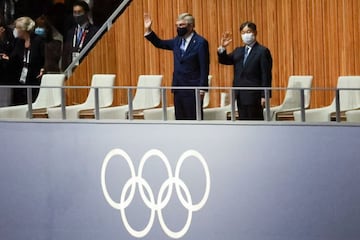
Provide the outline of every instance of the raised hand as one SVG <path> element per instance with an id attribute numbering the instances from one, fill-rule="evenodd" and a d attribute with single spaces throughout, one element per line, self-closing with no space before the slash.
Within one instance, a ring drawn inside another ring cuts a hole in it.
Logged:
<path id="1" fill-rule="evenodd" d="M 221 42 L 221 46 L 225 48 L 232 42 L 232 33 L 228 31 L 224 32 L 222 35 Z"/>
<path id="2" fill-rule="evenodd" d="M 151 17 L 149 13 L 144 13 L 144 25 L 145 29 L 147 32 L 151 32 L 152 21 Z"/>

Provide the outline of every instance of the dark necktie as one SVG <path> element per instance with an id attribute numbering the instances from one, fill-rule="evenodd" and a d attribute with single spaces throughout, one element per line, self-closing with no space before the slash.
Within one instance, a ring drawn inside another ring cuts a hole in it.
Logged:
<path id="1" fill-rule="evenodd" d="M 186 50 L 186 46 L 185 43 L 186 45 L 186 40 L 183 38 L 181 41 L 180 49 L 181 51 L 181 55 L 183 56 Z"/>
<path id="2" fill-rule="evenodd" d="M 246 46 L 245 48 L 245 52 L 244 56 L 243 65 L 245 65 L 247 59 L 250 51 L 250 47 Z"/>

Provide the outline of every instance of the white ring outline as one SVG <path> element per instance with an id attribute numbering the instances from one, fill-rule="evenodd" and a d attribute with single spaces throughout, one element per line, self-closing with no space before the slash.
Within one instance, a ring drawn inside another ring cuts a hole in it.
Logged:
<path id="1" fill-rule="evenodd" d="M 180 238 L 185 235 L 190 227 L 192 218 L 192 213 L 201 209 L 206 204 L 210 191 L 210 175 L 208 166 L 205 160 L 201 154 L 195 150 L 188 150 L 181 155 L 177 163 L 175 170 L 175 176 L 173 177 L 169 161 L 165 155 L 160 150 L 152 149 L 145 153 L 140 162 L 137 177 L 135 174 L 135 168 L 129 155 L 123 149 L 112 149 L 106 156 L 103 162 L 101 170 L 101 184 L 104 196 L 110 206 L 120 211 L 123 223 L 128 232 L 134 237 L 141 238 L 147 235 L 151 229 L 155 219 L 155 212 L 157 212 L 160 225 L 165 234 L 172 238 Z M 206 180 L 205 192 L 201 200 L 197 204 L 193 204 L 190 192 L 184 181 L 180 179 L 180 171 L 183 163 L 190 155 L 198 159 L 204 168 Z M 125 184 L 122 190 L 120 198 L 120 202 L 115 202 L 111 197 L 106 186 L 106 170 L 109 162 L 113 157 L 118 155 L 123 157 L 126 161 L 130 169 L 131 177 Z M 175 184 L 177 195 L 181 203 L 188 211 L 188 216 L 185 225 L 180 231 L 176 232 L 169 229 L 165 223 L 162 214 L 162 209 L 166 207 L 171 197 L 173 188 L 172 184 Z M 146 162 L 151 156 L 157 156 L 162 160 L 167 170 L 168 178 L 161 186 L 158 195 L 157 202 L 155 202 L 155 198 L 152 190 L 149 184 L 142 176 L 144 166 Z M 140 195 L 145 204 L 151 211 L 149 222 L 143 230 L 138 231 L 132 228 L 128 222 L 126 215 L 125 210 L 131 203 L 135 194 L 136 185 L 138 185 Z M 131 188 L 128 198 L 125 199 L 127 191 L 131 186 Z M 162 200 L 164 192 L 168 188 L 167 194 L 164 200 Z M 144 188 L 148 192 L 149 198 L 145 195 Z M 181 190 L 181 188 L 184 192 L 187 200 L 186 201 Z"/>

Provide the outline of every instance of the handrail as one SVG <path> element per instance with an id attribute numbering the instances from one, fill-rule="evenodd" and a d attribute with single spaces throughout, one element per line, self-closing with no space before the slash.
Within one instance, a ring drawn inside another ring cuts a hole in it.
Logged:
<path id="1" fill-rule="evenodd" d="M 166 96 L 167 90 L 174 90 L 178 89 L 185 90 L 194 90 L 196 94 L 197 120 L 201 120 L 201 114 L 200 110 L 201 106 L 200 101 L 200 90 L 225 90 L 230 92 L 231 102 L 230 104 L 231 108 L 231 120 L 235 122 L 235 91 L 240 90 L 250 90 L 265 91 L 265 105 L 267 121 L 270 121 L 270 96 L 269 91 L 275 91 L 294 90 L 300 92 L 300 101 L 301 121 L 305 123 L 305 91 L 335 91 L 336 118 L 336 122 L 340 122 L 341 118 L 340 113 L 340 91 L 359 91 L 360 88 L 321 88 L 317 87 L 313 88 L 301 88 L 295 87 L 291 88 L 283 87 L 205 87 L 175 87 L 169 86 L 153 87 L 121 86 L 53 86 L 15 85 L 0 85 L 0 88 L 26 88 L 28 95 L 27 103 L 28 107 L 28 118 L 31 119 L 33 110 L 32 107 L 32 88 L 61 88 L 61 101 L 62 119 L 66 120 L 66 102 L 65 89 L 94 89 L 95 93 L 94 105 L 95 119 L 100 120 L 99 93 L 99 89 L 120 89 L 127 90 L 128 102 L 129 120 L 133 120 L 133 105 L 132 107 L 133 96 L 132 91 L 138 89 L 159 89 L 161 94 L 163 115 L 163 120 L 167 122 L 167 113 L 166 108 L 167 98 Z"/>
<path id="2" fill-rule="evenodd" d="M 68 78 L 72 75 L 73 71 L 73 69 L 77 66 L 80 61 L 89 51 L 97 41 L 101 38 L 105 31 L 109 31 L 114 21 L 118 16 L 132 0 L 123 0 L 121 4 L 119 6 L 107 20 L 96 33 L 80 52 L 78 56 L 74 59 L 73 60 L 65 70 L 64 72 L 67 78 Z"/>

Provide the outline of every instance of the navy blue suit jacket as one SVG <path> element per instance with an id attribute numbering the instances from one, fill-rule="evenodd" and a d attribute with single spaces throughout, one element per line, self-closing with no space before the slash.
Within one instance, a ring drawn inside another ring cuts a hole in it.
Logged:
<path id="1" fill-rule="evenodd" d="M 251 50 L 244 66 L 243 62 L 245 51 L 245 47 L 239 47 L 235 49 L 232 53 L 228 54 L 226 52 L 218 53 L 218 59 L 221 64 L 230 65 L 234 65 L 234 74 L 233 87 L 271 87 L 272 83 L 272 58 L 269 49 L 263 46 L 258 43 L 255 43 Z M 261 97 L 264 97 L 264 91 L 237 91 L 237 99 L 241 105 L 248 105 L 259 104 L 261 100 Z M 271 97 L 271 91 L 270 94 Z"/>
<path id="2" fill-rule="evenodd" d="M 173 81 L 172 85 L 178 87 L 184 86 L 189 87 L 208 87 L 209 63 L 209 48 L 207 40 L 202 37 L 195 32 L 185 52 L 182 57 L 180 48 L 181 42 L 181 37 L 176 37 L 169 40 L 162 40 L 153 32 L 146 36 L 146 37 L 155 47 L 159 48 L 173 51 L 174 60 L 174 64 Z"/>

